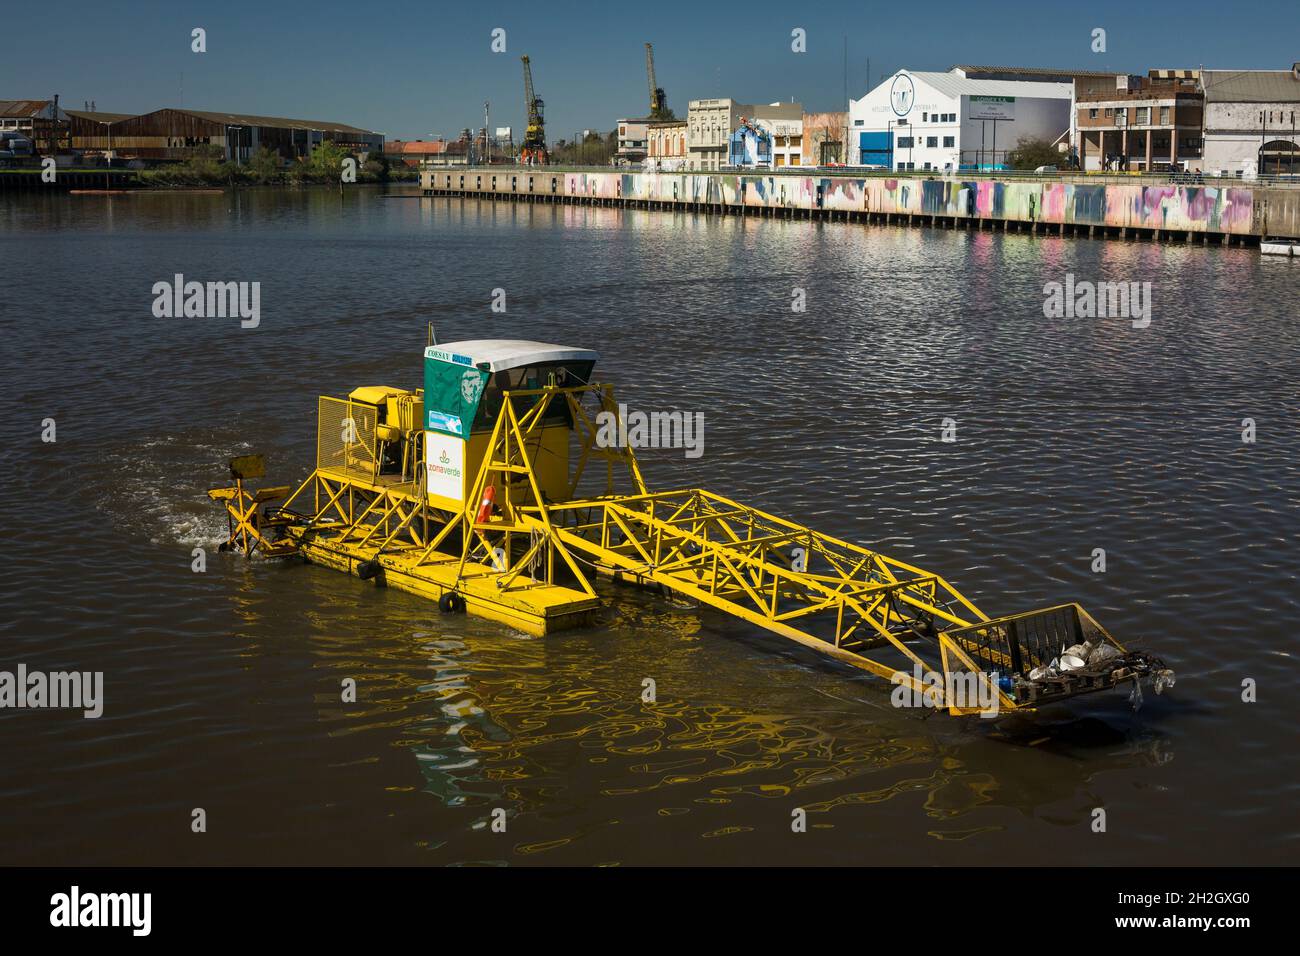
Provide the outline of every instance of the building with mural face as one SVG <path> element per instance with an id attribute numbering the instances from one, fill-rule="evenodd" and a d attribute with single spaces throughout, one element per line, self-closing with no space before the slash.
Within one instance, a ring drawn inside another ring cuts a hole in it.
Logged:
<path id="1" fill-rule="evenodd" d="M 803 141 L 803 106 L 797 103 L 750 104 L 744 117 L 766 133 L 769 139 L 771 156 L 770 164 L 772 168 L 802 165 Z"/>
<path id="2" fill-rule="evenodd" d="M 1122 75 L 1117 78 L 1113 89 L 1082 92 L 1076 96 L 1076 148 L 1080 168 L 1086 171 L 1104 170 L 1159 171 L 1174 169 L 1198 170 L 1202 167 L 1201 133 L 1203 114 L 1203 99 L 1196 70 L 1182 71 L 1155 71 L 1148 77 Z"/>
<path id="3" fill-rule="evenodd" d="M 728 161 L 727 165 L 734 168 L 767 169 L 772 168 L 772 138 L 766 130 L 750 120 L 744 120 L 732 134 L 729 140 Z"/>
<path id="4" fill-rule="evenodd" d="M 1005 168 L 1006 156 L 1021 138 L 1033 138 L 1066 144 L 1070 138 L 1073 83 L 970 79 L 957 72 L 921 72 L 900 70 L 859 99 L 849 101 L 849 163 L 853 165 L 909 170 L 953 171 L 964 168 Z"/>
<path id="5" fill-rule="evenodd" d="M 805 113 L 802 120 L 802 166 L 819 166 L 842 164 L 848 161 L 844 147 L 849 120 L 847 111 Z"/>
<path id="6" fill-rule="evenodd" d="M 1253 172 L 1272 174 L 1300 173 L 1300 62 L 1288 70 L 1206 70 L 1200 75 L 1205 102 L 1204 133 L 1204 168 L 1208 171 L 1222 171 L 1228 174 L 1249 174 Z"/>

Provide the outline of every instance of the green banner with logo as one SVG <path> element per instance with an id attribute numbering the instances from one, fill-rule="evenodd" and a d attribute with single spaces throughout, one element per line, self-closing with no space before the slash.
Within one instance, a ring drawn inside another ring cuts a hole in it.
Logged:
<path id="1" fill-rule="evenodd" d="M 424 389 L 425 427 L 429 430 L 468 439 L 476 413 L 489 373 L 474 367 L 471 357 L 431 348 L 425 351 Z"/>

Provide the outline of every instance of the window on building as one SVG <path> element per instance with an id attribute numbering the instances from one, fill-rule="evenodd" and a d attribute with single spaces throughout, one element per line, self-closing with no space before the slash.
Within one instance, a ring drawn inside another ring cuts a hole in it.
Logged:
<path id="1" fill-rule="evenodd" d="M 938 145 L 938 136 L 930 136 L 926 138 L 926 144 L 927 148 L 936 148 Z"/>
<path id="2" fill-rule="evenodd" d="M 1160 108 L 1160 125 L 1169 125 L 1170 121 L 1170 109 L 1167 105 Z"/>
<path id="3" fill-rule="evenodd" d="M 1090 108 L 1088 112 L 1089 112 L 1089 119 L 1096 119 L 1098 116 L 1098 108 Z"/>
<path id="4" fill-rule="evenodd" d="M 923 122 L 929 122 L 929 116 L 928 112 L 923 112 L 922 117 Z"/>
<path id="5" fill-rule="evenodd" d="M 910 136 L 898 137 L 898 148 L 912 148 L 914 144 L 914 138 Z"/>
<path id="6" fill-rule="evenodd" d="M 943 139 L 943 147 L 955 147 L 955 136 L 944 136 Z"/>
<path id="7" fill-rule="evenodd" d="M 854 119 L 854 126 L 860 126 L 864 125 L 864 120 L 860 119 Z"/>
<path id="8" fill-rule="evenodd" d="M 1136 107 L 1135 125 L 1146 125 L 1150 125 L 1150 107 Z"/>
<path id="9" fill-rule="evenodd" d="M 1114 108 L 1106 107 L 1103 114 L 1107 117 L 1112 117 L 1114 114 Z"/>

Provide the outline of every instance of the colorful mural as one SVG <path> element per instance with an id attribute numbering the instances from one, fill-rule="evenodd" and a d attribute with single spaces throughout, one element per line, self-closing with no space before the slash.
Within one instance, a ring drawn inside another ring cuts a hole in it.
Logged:
<path id="1" fill-rule="evenodd" d="M 1124 183 L 1017 182 L 1013 181 L 825 176 L 646 172 L 572 173 L 563 173 L 562 194 L 589 199 L 721 204 L 751 208 L 811 209 L 952 217 L 1203 232 L 1244 234 L 1253 232 L 1255 189 L 1194 185 L 1148 185 Z M 459 188 L 459 173 L 434 173 L 436 188 Z M 549 191 L 550 173 L 518 173 L 520 181 L 536 176 L 535 191 Z M 466 189 L 474 192 L 474 181 L 466 176 Z M 496 191 L 511 190 L 505 179 Z M 521 181 L 517 191 L 529 191 Z"/>

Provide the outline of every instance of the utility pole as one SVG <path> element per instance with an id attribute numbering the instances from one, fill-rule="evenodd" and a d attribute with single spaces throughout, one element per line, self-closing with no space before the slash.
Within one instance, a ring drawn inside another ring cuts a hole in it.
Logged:
<path id="1" fill-rule="evenodd" d="M 58 126 L 59 104 L 59 94 L 55 94 L 53 99 L 52 108 L 52 113 L 49 128 L 49 141 L 50 155 L 57 155 L 58 151 Z"/>
<path id="2" fill-rule="evenodd" d="M 490 122 L 490 101 L 485 101 L 484 107 L 485 111 L 485 119 L 484 136 L 485 144 L 486 162 L 490 167 L 491 159 Z"/>

